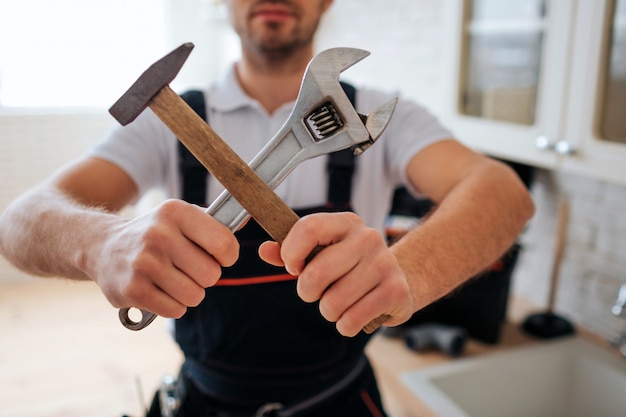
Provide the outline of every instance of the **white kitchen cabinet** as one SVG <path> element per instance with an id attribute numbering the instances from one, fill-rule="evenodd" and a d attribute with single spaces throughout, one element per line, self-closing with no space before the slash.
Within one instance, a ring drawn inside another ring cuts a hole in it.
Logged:
<path id="1" fill-rule="evenodd" d="M 626 184 L 626 23 L 626 0 L 445 0 L 445 11 L 450 33 L 448 63 L 450 84 L 446 95 L 449 99 L 442 115 L 444 122 L 451 127 L 460 139 L 477 150 L 498 157 L 542 167 L 583 174 L 602 179 Z"/>
<path id="2" fill-rule="evenodd" d="M 577 29 L 574 33 L 570 82 L 569 108 L 566 114 L 563 137 L 570 141 L 574 153 L 563 159 L 562 170 L 588 175 L 609 181 L 626 184 L 626 0 L 605 1 L 591 0 L 579 0 L 578 11 L 575 24 Z"/>

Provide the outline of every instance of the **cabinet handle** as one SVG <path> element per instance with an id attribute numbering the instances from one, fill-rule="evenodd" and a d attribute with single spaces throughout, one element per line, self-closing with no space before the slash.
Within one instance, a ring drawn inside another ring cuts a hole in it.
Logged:
<path id="1" fill-rule="evenodd" d="M 571 155 L 577 152 L 574 147 L 571 143 L 565 140 L 560 140 L 555 142 L 551 140 L 545 135 L 541 135 L 536 137 L 535 141 L 535 145 L 537 149 L 544 150 L 552 150 L 559 154 L 564 155 Z"/>
<path id="2" fill-rule="evenodd" d="M 554 148 L 557 153 L 564 155 L 571 155 L 575 153 L 576 151 L 572 144 L 565 140 L 559 140 L 561 141 L 557 141 L 554 145 Z"/>
<path id="3" fill-rule="evenodd" d="M 541 150 L 549 150 L 554 149 L 555 145 L 547 136 L 541 135 L 535 139 L 535 147 Z"/>

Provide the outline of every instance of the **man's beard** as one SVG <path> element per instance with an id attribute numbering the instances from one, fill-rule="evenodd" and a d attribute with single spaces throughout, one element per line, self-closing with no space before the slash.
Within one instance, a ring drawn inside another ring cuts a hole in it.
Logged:
<path id="1" fill-rule="evenodd" d="M 283 35 L 277 33 L 273 33 L 269 36 L 266 36 L 262 39 L 253 38 L 243 42 L 247 43 L 247 49 L 252 50 L 265 57 L 279 61 L 288 58 L 295 52 L 306 46 L 310 45 L 313 41 L 313 34 L 303 37 L 297 34 Z"/>
<path id="2" fill-rule="evenodd" d="M 312 22 L 310 27 L 299 25 L 293 28 L 291 32 L 284 33 L 281 27 L 281 23 L 277 23 L 267 22 L 265 27 L 261 35 L 254 33 L 254 31 L 248 33 L 247 39 L 242 36 L 242 42 L 244 42 L 247 48 L 256 52 L 261 55 L 274 60 L 279 60 L 288 58 L 295 52 L 311 44 L 318 26 L 320 22 Z M 297 18 L 301 16 L 302 12 L 297 6 L 286 0 L 272 0 L 271 3 L 282 3 L 288 5 Z M 266 1 L 261 0 L 257 3 L 263 3 Z"/>
<path id="3" fill-rule="evenodd" d="M 313 42 L 313 34 L 310 35 L 303 38 L 294 33 L 287 36 L 280 35 L 276 33 L 264 39 L 253 39 L 248 41 L 248 46 L 262 55 L 275 60 L 279 60 L 287 58 L 297 51 Z"/>

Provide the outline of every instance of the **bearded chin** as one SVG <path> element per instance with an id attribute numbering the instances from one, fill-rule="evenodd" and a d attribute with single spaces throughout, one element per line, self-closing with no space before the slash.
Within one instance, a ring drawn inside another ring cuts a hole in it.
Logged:
<path id="1" fill-rule="evenodd" d="M 258 49 L 263 55 L 273 60 L 278 61 L 285 59 L 291 56 L 292 53 L 298 49 L 298 44 L 293 42 L 289 43 L 283 43 L 259 45 Z"/>
<path id="2" fill-rule="evenodd" d="M 296 33 L 293 33 L 288 36 L 282 35 L 279 32 L 279 26 L 276 24 L 276 32 L 269 35 L 262 39 L 253 39 L 248 43 L 251 48 L 266 57 L 279 61 L 287 58 L 304 46 L 310 45 L 313 41 L 313 37 L 314 31 L 309 35 L 305 37 Z M 272 23 L 268 23 L 268 28 L 272 29 Z"/>

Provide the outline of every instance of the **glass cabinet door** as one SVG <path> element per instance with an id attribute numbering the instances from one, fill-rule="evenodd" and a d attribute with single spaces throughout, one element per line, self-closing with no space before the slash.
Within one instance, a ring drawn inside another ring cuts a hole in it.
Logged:
<path id="1" fill-rule="evenodd" d="M 462 75 L 459 102 L 459 112 L 465 115 L 524 125 L 532 125 L 535 121 L 546 26 L 545 22 L 546 10 L 545 0 L 519 0 L 513 1 L 491 0 L 474 0 L 465 2 L 463 37 Z"/>
<path id="2" fill-rule="evenodd" d="M 626 144 L 626 16 L 626 0 L 616 0 L 611 11 L 609 21 L 611 26 L 608 32 L 608 41 L 606 45 L 606 55 L 605 68 L 603 76 L 603 94 L 601 106 L 600 135 L 604 140 Z"/>
<path id="3" fill-rule="evenodd" d="M 449 14 L 450 48 L 455 57 L 449 64 L 451 80 L 449 98 L 442 117 L 462 141 L 474 149 L 489 155 L 548 168 L 557 168 L 563 156 L 554 151 L 557 142 L 561 140 L 563 134 L 564 104 L 567 100 L 568 79 L 565 75 L 571 66 L 571 41 L 576 4 L 574 0 L 441 0 Z"/>
<path id="4" fill-rule="evenodd" d="M 570 72 L 568 110 L 564 138 L 572 143 L 572 148 L 575 152 L 563 160 L 562 169 L 569 172 L 582 174 L 626 185 L 626 0 L 578 0 L 576 24 L 577 29 L 574 34 L 572 42 L 574 46 L 572 63 Z"/>

